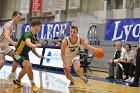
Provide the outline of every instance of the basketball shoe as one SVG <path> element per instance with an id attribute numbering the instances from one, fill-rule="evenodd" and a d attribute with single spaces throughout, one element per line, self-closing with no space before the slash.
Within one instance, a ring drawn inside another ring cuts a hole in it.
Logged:
<path id="1" fill-rule="evenodd" d="M 17 85 L 18 87 L 22 88 L 24 86 L 20 83 L 22 82 L 18 80 L 13 80 L 13 83 Z"/>
<path id="2" fill-rule="evenodd" d="M 35 84 L 36 83 L 32 83 L 32 91 L 34 92 L 38 92 L 39 90 Z"/>

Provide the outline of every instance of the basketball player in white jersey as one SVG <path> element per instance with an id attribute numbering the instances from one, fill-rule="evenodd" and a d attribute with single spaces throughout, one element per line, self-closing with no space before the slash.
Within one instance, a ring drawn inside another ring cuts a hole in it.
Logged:
<path id="1" fill-rule="evenodd" d="M 62 42 L 61 51 L 61 57 L 63 61 L 64 71 L 65 74 L 68 80 L 69 78 L 70 82 L 69 87 L 70 85 L 70 87 L 74 85 L 74 80 L 71 74 L 70 73 L 70 68 L 72 65 L 73 63 L 74 69 L 75 71 L 86 84 L 89 84 L 88 79 L 87 80 L 85 76 L 83 76 L 83 72 L 80 68 L 80 55 L 78 55 L 79 51 L 79 46 L 81 45 L 85 48 L 92 51 L 97 48 L 90 46 L 92 45 L 87 45 L 89 44 L 85 43 L 83 38 L 80 38 L 79 34 L 78 36 L 78 28 L 74 26 L 71 26 L 70 31 L 70 36 L 65 38 Z"/>
<path id="2" fill-rule="evenodd" d="M 13 57 L 14 52 L 14 48 L 13 50 L 9 45 L 10 44 L 14 46 L 18 45 L 17 44 L 17 41 L 16 43 L 13 39 L 12 41 L 11 35 L 15 32 L 13 29 L 14 25 L 18 24 L 19 23 L 21 19 L 21 15 L 22 15 L 20 12 L 16 11 L 14 11 L 12 15 L 12 20 L 7 22 L 4 24 L 2 29 L 0 29 L 0 69 L 3 67 L 6 61 L 5 60 L 5 56 L 8 55 L 12 57 Z M 10 78 L 13 79 L 15 78 L 15 71 L 18 65 L 16 62 L 13 62 L 12 70 L 10 75 L 8 76 L 9 80 Z"/>

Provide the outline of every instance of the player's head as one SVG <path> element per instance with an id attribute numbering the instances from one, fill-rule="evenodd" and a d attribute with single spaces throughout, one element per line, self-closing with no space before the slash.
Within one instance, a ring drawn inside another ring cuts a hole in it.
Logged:
<path id="1" fill-rule="evenodd" d="M 70 36 L 75 37 L 73 36 L 77 36 L 78 32 L 78 28 L 75 26 L 71 26 L 70 29 Z"/>
<path id="2" fill-rule="evenodd" d="M 18 24 L 19 23 L 21 19 L 21 15 L 23 15 L 18 11 L 14 11 L 12 15 L 12 19 L 15 24 Z"/>
<path id="3" fill-rule="evenodd" d="M 33 19 L 31 22 L 32 31 L 33 29 L 35 33 L 38 33 L 40 31 L 40 27 L 41 23 L 38 19 Z"/>

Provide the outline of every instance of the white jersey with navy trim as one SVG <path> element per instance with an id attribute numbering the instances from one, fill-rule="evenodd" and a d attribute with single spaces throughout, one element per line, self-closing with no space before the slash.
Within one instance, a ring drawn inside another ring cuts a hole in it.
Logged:
<path id="1" fill-rule="evenodd" d="M 9 44 L 9 42 L 5 39 L 4 34 L 4 24 L 3 26 L 0 30 L 0 43 L 4 45 L 4 46 L 8 46 Z M 15 31 L 13 29 L 13 25 L 11 21 L 8 21 L 8 24 L 9 22 L 12 26 L 12 28 L 10 34 L 12 35 Z"/>
<path id="2" fill-rule="evenodd" d="M 65 52 L 65 56 L 68 57 L 76 56 L 79 52 L 79 48 L 81 40 L 80 42 L 80 37 L 81 36 L 77 35 L 77 42 L 74 44 L 72 44 L 69 37 L 66 37 L 67 42 L 67 46 Z"/>

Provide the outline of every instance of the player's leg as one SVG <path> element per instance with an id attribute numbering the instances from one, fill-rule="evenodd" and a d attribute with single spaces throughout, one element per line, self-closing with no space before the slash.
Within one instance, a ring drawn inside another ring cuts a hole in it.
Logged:
<path id="1" fill-rule="evenodd" d="M 88 79 L 86 79 L 86 78 L 83 74 L 83 72 L 81 68 L 80 67 L 81 63 L 80 65 L 80 59 L 79 61 L 80 57 L 78 54 L 75 58 L 74 56 L 73 63 L 74 69 L 75 71 L 86 84 L 90 84 Z"/>
<path id="2" fill-rule="evenodd" d="M 69 87 L 74 86 L 74 80 L 70 72 L 70 66 L 69 68 L 65 68 L 64 66 L 64 71 L 66 78 L 70 80 L 70 82 Z"/>
<path id="3" fill-rule="evenodd" d="M 75 60 L 73 63 L 74 69 L 76 73 L 81 77 L 79 78 L 83 78 L 83 72 L 81 68 L 80 69 L 80 65 L 81 65 L 79 60 Z"/>
<path id="4" fill-rule="evenodd" d="M 31 63 L 27 60 L 24 60 L 22 64 L 23 68 L 25 68 L 27 72 L 28 77 L 31 83 L 32 88 L 33 92 L 37 92 L 39 90 L 35 84 L 34 81 L 33 74 L 32 67 Z"/>
<path id="5" fill-rule="evenodd" d="M 15 73 L 18 66 L 18 63 L 14 61 L 12 64 L 12 68 L 11 72 L 8 76 L 7 79 L 10 80 L 15 80 L 16 78 L 16 73 Z M 13 49 L 10 47 L 8 47 L 7 50 L 7 55 L 8 55 L 12 57 L 13 57 L 14 53 L 14 49 Z"/>
<path id="6" fill-rule="evenodd" d="M 3 67 L 6 62 L 5 60 L 5 56 L 4 52 L 0 51 L 0 69 Z"/>
<path id="7" fill-rule="evenodd" d="M 70 72 L 72 63 L 71 59 L 73 58 L 68 57 L 70 58 L 66 58 L 67 65 L 70 67 L 65 67 L 67 66 L 63 65 L 64 71 L 66 78 L 70 80 L 70 82 L 69 87 L 74 86 L 74 80 Z"/>
<path id="8" fill-rule="evenodd" d="M 14 82 L 13 83 L 19 86 L 19 87 L 23 87 L 23 85 L 21 85 L 21 80 L 23 76 L 27 73 L 27 70 L 24 68 L 23 67 L 19 74 L 17 79 L 12 81 Z"/>

